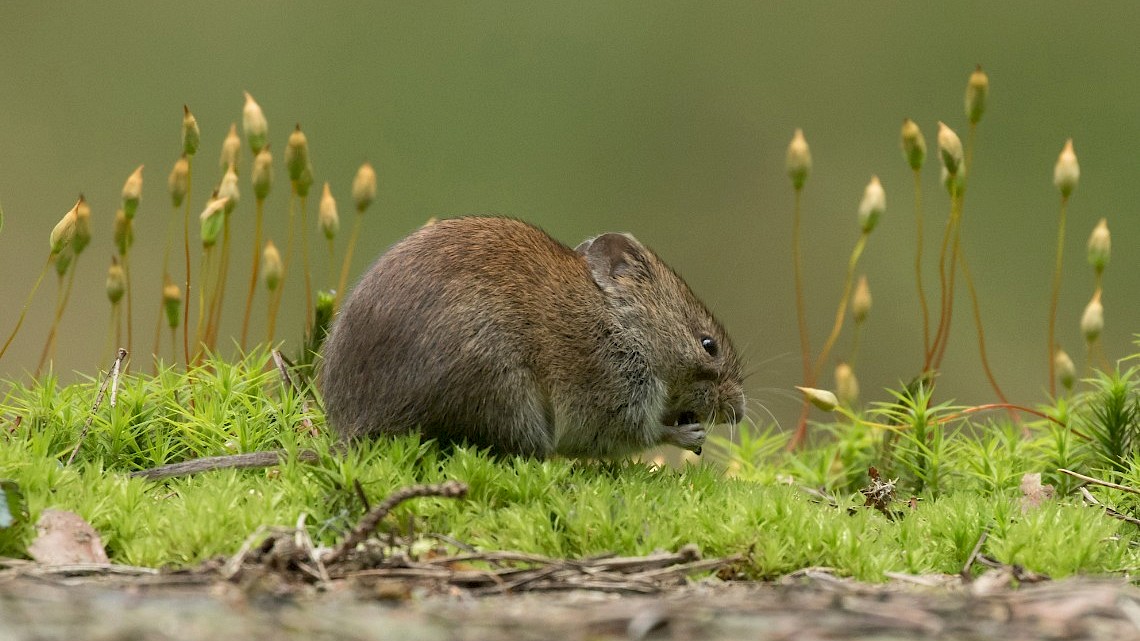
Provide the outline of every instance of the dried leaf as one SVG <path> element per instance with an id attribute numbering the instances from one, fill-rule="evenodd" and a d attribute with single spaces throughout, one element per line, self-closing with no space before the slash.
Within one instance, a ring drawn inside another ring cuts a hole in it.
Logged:
<path id="1" fill-rule="evenodd" d="M 77 514 L 67 511 L 47 509 L 43 511 L 36 525 L 37 537 L 28 548 L 29 555 L 37 562 L 46 565 L 95 564 L 105 564 L 109 562 L 99 535 L 90 524 Z"/>

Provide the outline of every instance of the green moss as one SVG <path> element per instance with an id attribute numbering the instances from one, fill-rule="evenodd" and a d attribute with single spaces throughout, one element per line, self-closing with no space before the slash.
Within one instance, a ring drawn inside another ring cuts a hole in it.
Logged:
<path id="1" fill-rule="evenodd" d="M 695 542 L 707 556 L 745 554 L 745 571 L 755 577 L 773 577 L 804 567 L 824 566 L 863 580 L 883 580 L 886 572 L 953 573 L 961 569 L 983 531 L 990 532 L 984 551 L 997 559 L 1054 576 L 1135 570 L 1134 529 L 1066 496 L 1022 512 L 1018 487 L 1024 472 L 1053 473 L 1059 463 L 1092 471 L 1100 460 L 1086 440 L 1045 421 L 1030 424 L 1032 438 L 1022 438 L 1021 428 L 1007 422 L 929 424 L 926 439 L 880 430 L 867 423 L 827 425 L 822 443 L 794 456 L 785 452 L 783 434 L 741 427 L 737 442 L 718 438 L 703 463 L 675 469 L 636 462 L 500 459 L 463 446 L 446 453 L 414 436 L 357 443 L 343 451 L 334 447 L 318 408 L 282 385 L 263 352 L 236 363 L 211 361 L 184 374 L 170 370 L 122 377 L 114 408 L 105 400 L 71 465 L 65 464 L 88 416 L 98 387 L 94 380 L 61 388 L 51 376 L 32 386 L 10 385 L 0 410 L 22 421 L 0 432 L 0 477 L 16 480 L 27 499 L 31 523 L 48 507 L 77 511 L 101 532 L 113 562 L 149 566 L 183 566 L 237 550 L 259 527 L 304 524 L 318 543 L 334 544 L 364 511 L 355 488 L 358 483 L 373 504 L 400 486 L 454 479 L 470 485 L 467 500 L 422 499 L 401 506 L 383 527 L 403 529 L 414 515 L 416 532 L 436 531 L 483 549 L 509 549 L 571 558 L 603 553 L 642 554 Z M 282 448 L 294 455 L 273 470 L 225 470 L 153 483 L 128 476 L 132 471 L 195 457 Z M 858 488 L 867 483 L 867 466 L 876 465 L 886 478 L 900 477 L 893 516 L 865 507 Z M 11 536 L 1 537 L 3 555 L 21 555 L 35 532 L 26 522 Z M 1065 410 L 1095 418 L 1095 393 Z M 299 449 L 315 449 L 321 456 L 315 465 L 295 460 Z M 1104 500 L 1131 510 L 1121 493 L 1107 492 Z M 803 490 L 821 487 L 830 501 Z"/>

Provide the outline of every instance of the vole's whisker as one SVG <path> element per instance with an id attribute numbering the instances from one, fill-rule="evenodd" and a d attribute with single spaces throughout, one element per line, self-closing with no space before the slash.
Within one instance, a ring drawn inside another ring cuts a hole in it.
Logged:
<path id="1" fill-rule="evenodd" d="M 780 423 L 773 412 L 768 407 L 762 403 L 753 401 L 750 401 L 746 407 L 753 408 L 757 408 L 765 413 L 772 423 L 777 429 L 781 429 Z M 759 421 L 752 419 L 753 424 L 759 424 Z"/>
<path id="2" fill-rule="evenodd" d="M 798 401 L 802 399 L 802 395 L 790 388 L 776 387 L 763 387 L 756 390 L 760 392 Z"/>

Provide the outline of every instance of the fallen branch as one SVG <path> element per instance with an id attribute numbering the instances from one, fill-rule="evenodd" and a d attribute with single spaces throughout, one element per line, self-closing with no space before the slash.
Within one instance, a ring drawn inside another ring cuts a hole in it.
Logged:
<path id="1" fill-rule="evenodd" d="M 0 571 L 0 578 L 12 578 L 18 576 L 53 576 L 57 575 L 72 576 L 106 576 L 110 575 L 143 576 L 159 575 L 160 570 L 153 568 L 114 564 L 88 563 L 49 565 L 45 565 L 32 561 L 5 558 L 0 560 L 0 566 L 8 566 L 6 570 Z"/>
<path id="2" fill-rule="evenodd" d="M 131 477 L 139 477 L 151 480 L 155 480 L 198 473 L 220 469 L 240 469 L 269 467 L 284 462 L 287 458 L 286 451 L 265 451 L 249 453 L 198 458 L 144 470 L 138 470 L 131 473 Z M 298 450 L 297 460 L 311 463 L 319 461 L 319 454 L 313 450 Z"/>

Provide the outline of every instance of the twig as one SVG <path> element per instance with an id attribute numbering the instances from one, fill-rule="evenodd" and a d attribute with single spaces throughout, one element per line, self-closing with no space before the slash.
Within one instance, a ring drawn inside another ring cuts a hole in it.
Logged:
<path id="1" fill-rule="evenodd" d="M 473 553 L 477 551 L 476 548 L 462 541 L 446 535 L 438 533 L 429 533 L 427 536 L 434 538 L 444 543 L 451 545 L 456 548 L 466 552 Z M 365 504 L 367 510 L 367 501 Z M 357 484 L 359 487 L 359 483 L 357 480 Z"/>
<path id="2" fill-rule="evenodd" d="M 1094 478 L 1063 468 L 1059 468 L 1058 471 L 1091 484 L 1098 485 L 1115 489 L 1134 494 L 1140 494 L 1140 490 L 1130 487 Z"/>
<path id="3" fill-rule="evenodd" d="M 441 484 L 411 486 L 394 492 L 380 504 L 365 515 L 339 545 L 323 557 L 322 561 L 327 565 L 334 563 L 365 540 L 387 514 L 399 504 L 413 498 L 436 496 L 448 498 L 461 498 L 466 495 L 468 489 L 467 485 L 454 481 L 449 481 Z"/>
<path id="4" fill-rule="evenodd" d="M 657 554 L 641 557 L 618 557 L 601 559 L 583 565 L 611 571 L 626 572 L 642 572 L 664 568 L 674 567 L 680 564 L 684 564 L 701 561 L 698 547 L 691 544 L 682 547 L 678 552 Z"/>
<path id="5" fill-rule="evenodd" d="M 963 567 L 960 573 L 964 579 L 969 580 L 971 576 L 970 572 L 975 561 L 977 559 L 988 536 L 988 529 L 983 529 L 983 530 L 966 562 Z"/>
<path id="6" fill-rule="evenodd" d="M 131 473 L 131 477 L 141 477 L 150 480 L 155 480 L 198 473 L 220 469 L 242 469 L 268 467 L 279 464 L 286 458 L 287 454 L 284 450 L 275 450 L 249 453 L 197 458 L 144 470 L 138 470 Z M 319 454 L 313 450 L 305 449 L 297 451 L 297 460 L 305 462 L 315 462 L 319 460 Z"/>
<path id="7" fill-rule="evenodd" d="M 296 391 L 300 391 L 290 375 L 288 366 L 280 350 L 272 349 L 271 355 L 280 377 L 285 386 Z"/>
<path id="8" fill-rule="evenodd" d="M 271 351 L 272 358 L 282 380 L 283 384 L 292 389 L 303 398 L 311 402 L 323 411 L 323 409 L 313 390 L 312 385 L 307 385 L 304 389 L 295 381 L 290 373 L 291 369 L 295 368 L 294 364 L 278 350 L 275 349 Z M 306 428 L 311 429 L 312 425 L 311 420 L 308 419 L 308 407 L 304 406 L 305 418 L 303 418 Z M 313 435 L 317 435 L 314 430 Z"/>
<path id="9" fill-rule="evenodd" d="M 805 493 L 816 498 L 821 501 L 828 504 L 831 507 L 838 507 L 837 501 L 832 497 L 822 491 L 811 488 L 801 485 L 797 485 L 796 488 Z"/>
<path id="10" fill-rule="evenodd" d="M 255 544 L 260 544 L 264 539 L 264 533 L 268 528 L 265 526 L 259 526 L 253 533 L 248 536 L 237 553 L 228 559 L 221 572 L 224 579 L 229 580 L 233 578 L 240 570 L 245 559 Z"/>
<path id="11" fill-rule="evenodd" d="M 364 508 L 364 511 L 367 512 L 371 510 L 371 505 L 365 493 L 362 485 L 358 479 L 354 479 L 353 484 L 353 488 L 357 496 Z"/>
<path id="12" fill-rule="evenodd" d="M 298 517 L 295 533 L 295 545 L 300 549 L 306 551 L 310 560 L 316 567 L 316 578 L 321 581 L 326 583 L 330 581 L 330 577 L 326 567 L 321 558 L 320 553 L 314 544 L 305 525 L 307 514 L 303 512 Z M 309 570 L 303 564 L 297 564 L 307 571 Z"/>
<path id="13" fill-rule="evenodd" d="M 117 387 L 118 376 L 121 364 L 127 355 L 127 349 L 119 348 L 115 361 L 107 377 L 105 377 L 98 392 L 91 411 L 83 427 L 76 443 L 72 451 L 67 460 L 66 465 L 71 465 L 78 452 L 85 437 L 89 430 L 94 418 L 100 407 L 105 393 L 109 383 L 114 379 Z M 114 406 L 114 390 L 111 405 Z"/>
<path id="14" fill-rule="evenodd" d="M 507 562 L 536 564 L 541 565 L 551 565 L 564 562 L 575 563 L 571 561 L 565 561 L 540 555 L 508 551 L 480 553 L 476 552 L 449 557 L 439 557 L 427 560 L 422 563 L 427 566 L 447 565 L 474 561 L 478 561 L 496 564 Z"/>
<path id="15" fill-rule="evenodd" d="M 112 376 L 111 395 L 109 405 L 113 409 L 117 403 L 117 392 L 119 380 L 119 376 L 121 371 L 121 364 L 127 355 L 126 350 L 120 349 L 112 370 Z"/>
<path id="16" fill-rule="evenodd" d="M 1087 503 L 1103 508 L 1108 516 L 1124 521 L 1140 527 L 1140 520 L 1123 514 L 1098 501 L 1084 486 L 1078 489 Z"/>
<path id="17" fill-rule="evenodd" d="M 738 554 L 727 557 L 714 559 L 699 560 L 641 572 L 631 575 L 637 578 L 654 580 L 672 575 L 683 574 L 689 574 L 706 570 L 711 570 L 727 564 L 736 563 L 743 559 L 743 555 Z"/>
<path id="18" fill-rule="evenodd" d="M 523 577 L 509 583 L 504 583 L 500 581 L 498 585 L 486 591 L 500 593 L 511 592 L 535 583 L 538 581 L 549 578 L 553 575 L 561 571 L 566 568 L 553 565 L 534 571 L 529 572 Z M 499 574 L 491 573 L 492 578 L 499 578 Z"/>

